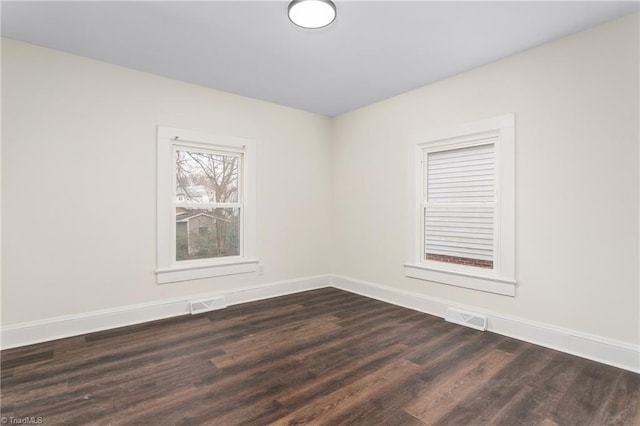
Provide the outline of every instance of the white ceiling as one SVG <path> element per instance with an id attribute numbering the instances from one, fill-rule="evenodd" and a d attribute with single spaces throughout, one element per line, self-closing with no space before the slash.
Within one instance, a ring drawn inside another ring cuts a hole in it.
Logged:
<path id="1" fill-rule="evenodd" d="M 639 10 L 639 2 L 509 2 L 357 1 L 335 0 L 339 16 L 330 27 L 318 30 L 304 30 L 291 24 L 287 17 L 288 1 L 106 2 L 2 2 L 2 35 L 8 37 L 192 83 L 330 116 L 334 116 L 465 71 L 535 46 Z"/>

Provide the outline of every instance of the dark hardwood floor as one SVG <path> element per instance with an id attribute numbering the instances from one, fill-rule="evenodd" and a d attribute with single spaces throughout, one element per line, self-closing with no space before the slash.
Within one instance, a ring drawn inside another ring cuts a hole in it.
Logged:
<path id="1" fill-rule="evenodd" d="M 6 420 L 41 417 L 43 424 L 179 425 L 196 424 L 227 425 L 299 424 L 370 425 L 640 425 L 640 375 L 487 332 L 480 332 L 449 323 L 442 319 L 334 289 L 322 289 L 232 307 L 199 316 L 187 316 L 2 351 L 2 415 Z"/>

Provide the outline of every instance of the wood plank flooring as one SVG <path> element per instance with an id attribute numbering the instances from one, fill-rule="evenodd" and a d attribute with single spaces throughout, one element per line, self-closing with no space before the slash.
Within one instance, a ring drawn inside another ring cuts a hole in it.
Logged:
<path id="1" fill-rule="evenodd" d="M 235 306 L 199 316 L 186 316 L 2 351 L 1 415 L 7 418 L 41 417 L 44 424 L 149 425 L 287 425 L 310 424 L 337 425 L 640 425 L 640 375 L 487 332 L 480 332 L 446 322 L 442 319 L 338 290 L 328 288 Z"/>

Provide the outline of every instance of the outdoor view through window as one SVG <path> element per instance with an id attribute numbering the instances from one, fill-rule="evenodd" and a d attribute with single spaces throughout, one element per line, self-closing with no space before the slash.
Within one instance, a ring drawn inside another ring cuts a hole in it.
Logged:
<path id="1" fill-rule="evenodd" d="M 242 154 L 202 150 L 193 150 L 175 149 L 175 211 L 176 261 L 214 258 L 240 255 L 241 192 L 240 171 Z"/>

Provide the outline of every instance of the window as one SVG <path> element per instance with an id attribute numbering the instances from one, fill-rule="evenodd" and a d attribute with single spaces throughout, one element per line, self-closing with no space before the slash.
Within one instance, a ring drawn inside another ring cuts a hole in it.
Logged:
<path id="1" fill-rule="evenodd" d="M 157 283 L 165 283 L 240 273 L 255 272 L 258 266 L 255 257 L 255 140 L 217 136 L 184 130 L 158 126 L 158 256 Z"/>
<path id="2" fill-rule="evenodd" d="M 507 295 L 515 296 L 515 144 L 514 115 L 511 114 L 438 131 L 412 140 L 410 147 L 411 174 L 410 179 L 409 261 L 405 265 L 405 275 L 420 279 Z"/>
<path id="3" fill-rule="evenodd" d="M 217 150 L 205 150 L 187 146 L 181 147 L 176 145 L 173 156 L 175 160 L 175 206 L 176 224 L 181 224 L 180 232 L 176 226 L 176 261 L 217 258 L 239 255 L 240 219 L 243 213 L 242 202 L 241 174 L 242 154 L 231 153 Z"/>

